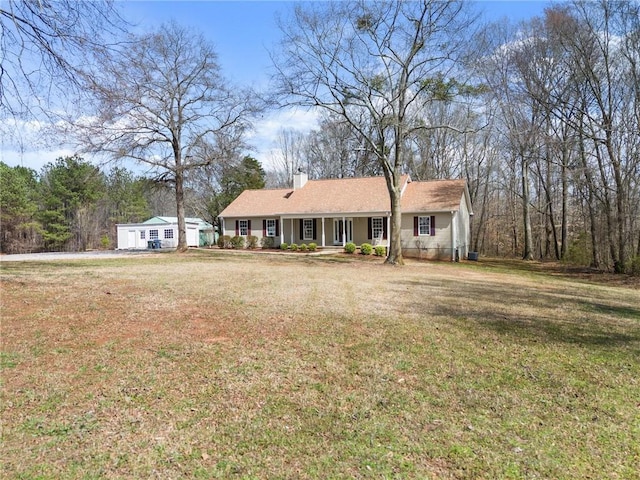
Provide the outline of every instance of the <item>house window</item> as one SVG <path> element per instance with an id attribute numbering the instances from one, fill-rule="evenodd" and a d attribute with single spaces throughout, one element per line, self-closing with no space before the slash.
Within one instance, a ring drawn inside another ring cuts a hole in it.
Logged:
<path id="1" fill-rule="evenodd" d="M 146 232 L 143 230 L 141 231 L 140 232 L 140 239 L 143 240 L 144 240 L 146 236 Z"/>
<path id="2" fill-rule="evenodd" d="M 165 229 L 164 232 L 164 239 L 173 239 L 174 237 L 174 233 L 173 229 Z"/>
<path id="3" fill-rule="evenodd" d="M 239 220 L 238 229 L 239 227 L 239 235 L 244 236 L 248 235 L 248 220 Z"/>
<path id="4" fill-rule="evenodd" d="M 303 222 L 303 240 L 313 240 L 313 219 L 304 219 Z"/>
<path id="5" fill-rule="evenodd" d="M 276 235 L 276 220 L 274 219 L 267 219 L 266 222 L 266 235 L 269 237 L 275 237 Z"/>
<path id="6" fill-rule="evenodd" d="M 431 226 L 430 221 L 430 217 L 428 216 L 420 216 L 422 217 L 418 217 L 418 234 L 421 236 L 426 236 L 430 235 Z"/>
<path id="7" fill-rule="evenodd" d="M 371 219 L 372 235 L 372 239 L 382 239 L 383 237 L 383 218 L 381 217 L 374 217 Z"/>
<path id="8" fill-rule="evenodd" d="M 158 230 L 156 229 L 151 229 L 153 230 L 149 230 L 149 238 L 150 240 L 154 240 L 158 239 Z"/>

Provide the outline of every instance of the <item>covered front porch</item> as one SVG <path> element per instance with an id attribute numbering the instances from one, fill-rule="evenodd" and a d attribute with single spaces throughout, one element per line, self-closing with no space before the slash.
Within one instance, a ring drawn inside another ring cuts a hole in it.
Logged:
<path id="1" fill-rule="evenodd" d="M 350 242 L 360 245 L 365 242 L 374 245 L 388 245 L 388 233 L 390 229 L 390 215 L 386 213 L 382 215 L 363 216 L 359 215 L 337 215 L 313 217 L 309 216 L 289 216 L 280 218 L 280 243 L 298 244 L 315 242 L 320 247 L 338 246 L 343 247 Z"/>

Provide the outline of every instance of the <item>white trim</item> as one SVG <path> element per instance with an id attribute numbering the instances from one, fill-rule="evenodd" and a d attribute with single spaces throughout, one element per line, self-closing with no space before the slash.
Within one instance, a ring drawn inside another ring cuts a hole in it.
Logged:
<path id="1" fill-rule="evenodd" d="M 294 243 L 294 218 L 291 218 L 290 224 L 291 228 L 290 245 Z"/>
<path id="2" fill-rule="evenodd" d="M 303 218 L 302 221 L 302 225 L 301 240 L 304 241 L 314 240 L 313 236 L 314 218 Z M 311 222 L 311 231 L 309 236 L 307 236 L 307 227 L 306 222 Z"/>
<path id="3" fill-rule="evenodd" d="M 451 235 L 452 257 L 452 261 L 455 262 L 456 252 L 457 246 L 456 242 L 457 236 L 456 227 L 457 229 L 456 220 L 455 222 L 456 213 L 455 211 L 451 211 Z"/>
<path id="4" fill-rule="evenodd" d="M 431 236 L 432 225 L 431 224 L 431 215 L 419 215 L 417 216 L 418 220 L 418 232 L 417 232 L 419 237 L 424 236 Z M 428 219 L 428 222 L 427 233 L 421 233 L 421 227 L 420 220 L 422 219 L 424 218 Z"/>
<path id="5" fill-rule="evenodd" d="M 280 242 L 281 244 L 284 243 L 284 220 L 281 216 L 279 219 L 280 225 Z"/>
<path id="6" fill-rule="evenodd" d="M 247 236 L 250 234 L 249 229 L 249 220 L 247 219 L 238 219 L 238 230 L 237 235 L 242 236 Z M 245 226 L 246 230 L 245 233 L 241 233 L 243 232 L 242 222 L 245 222 Z"/>
<path id="7" fill-rule="evenodd" d="M 276 237 L 276 233 L 275 235 L 277 224 L 277 219 L 273 218 L 269 218 L 265 219 L 265 236 L 268 237 Z M 272 226 L 273 224 L 272 234 L 269 233 L 269 222 L 273 222 Z"/>
<path id="8" fill-rule="evenodd" d="M 371 236 L 372 234 L 371 240 L 374 245 L 378 245 L 381 244 L 384 236 L 384 217 L 380 216 L 371 217 Z M 375 219 L 380 221 L 379 227 L 374 227 L 374 223 Z M 379 229 L 379 235 L 376 235 L 376 229 Z"/>

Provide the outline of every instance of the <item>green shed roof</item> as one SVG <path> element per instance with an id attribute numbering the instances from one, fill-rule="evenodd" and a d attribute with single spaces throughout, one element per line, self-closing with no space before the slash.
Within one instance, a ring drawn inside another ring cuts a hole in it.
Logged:
<path id="1" fill-rule="evenodd" d="M 153 225 L 172 224 L 176 224 L 178 221 L 177 217 L 155 216 L 143 222 L 143 224 Z M 209 223 L 200 218 L 192 217 L 186 217 L 185 220 L 186 223 L 194 224 L 198 224 L 198 228 L 201 230 L 212 230 L 213 226 Z"/>

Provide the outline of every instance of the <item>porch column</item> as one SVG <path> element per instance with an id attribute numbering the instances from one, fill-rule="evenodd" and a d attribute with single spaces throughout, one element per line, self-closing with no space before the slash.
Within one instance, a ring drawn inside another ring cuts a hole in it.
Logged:
<path id="1" fill-rule="evenodd" d="M 293 244 L 294 242 L 294 220 L 292 217 L 290 222 L 291 228 L 290 244 Z"/>
<path id="2" fill-rule="evenodd" d="M 278 221 L 279 221 L 280 225 L 280 242 L 281 244 L 284 243 L 284 234 L 283 223 L 283 219 L 281 216 Z"/>
<path id="3" fill-rule="evenodd" d="M 346 244 L 346 217 L 343 216 L 342 219 L 343 223 L 342 234 L 342 242 L 343 248 Z"/>
<path id="4" fill-rule="evenodd" d="M 321 246 L 324 247 L 325 247 L 325 217 L 322 217 L 321 221 L 322 223 L 322 227 L 321 242 Z"/>
<path id="5" fill-rule="evenodd" d="M 390 244 L 391 232 L 391 217 L 389 214 L 387 217 L 387 246 L 388 248 Z M 401 234 L 399 233 L 401 232 L 396 232 L 397 235 Z"/>

